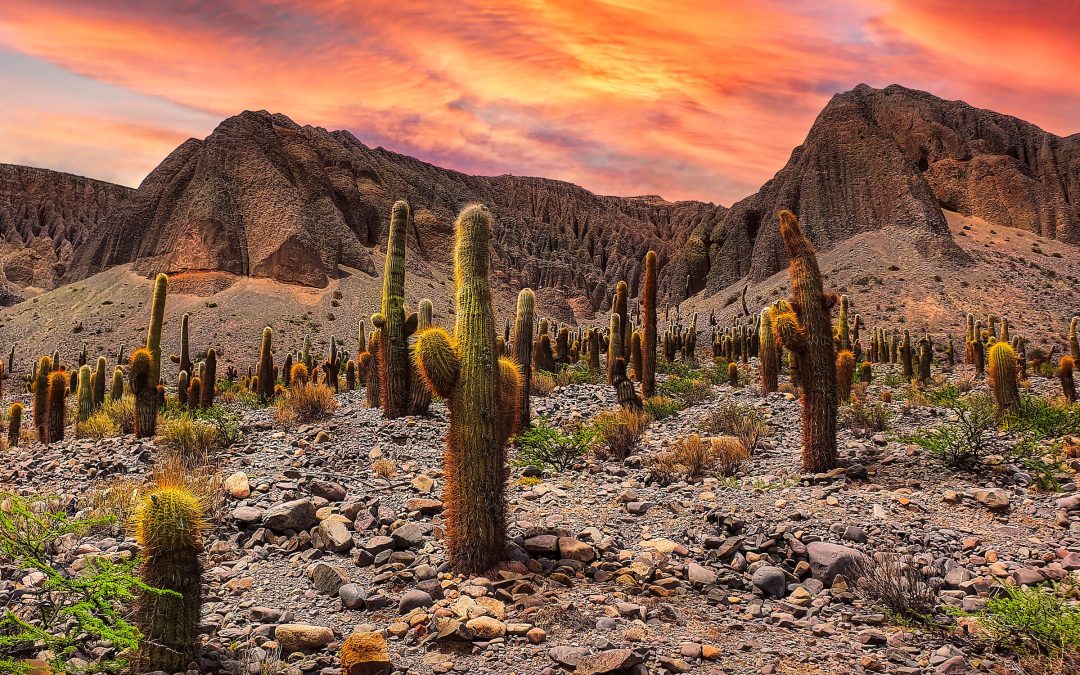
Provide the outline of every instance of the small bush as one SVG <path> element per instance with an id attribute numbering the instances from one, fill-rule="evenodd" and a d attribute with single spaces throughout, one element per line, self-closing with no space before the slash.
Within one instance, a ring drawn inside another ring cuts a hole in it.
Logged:
<path id="1" fill-rule="evenodd" d="M 373 462 L 371 466 L 373 472 L 380 477 L 388 480 L 394 478 L 397 474 L 397 465 L 395 461 L 389 458 L 382 458 Z"/>
<path id="2" fill-rule="evenodd" d="M 616 411 L 599 413 L 594 419 L 593 425 L 601 442 L 594 449 L 601 458 L 612 456 L 620 460 L 624 459 L 630 455 L 651 419 L 644 413 L 621 408 Z"/>
<path id="3" fill-rule="evenodd" d="M 103 410 L 99 410 L 89 416 L 86 421 L 76 425 L 77 436 L 99 440 L 110 437 L 117 436 L 120 432 L 120 426 Z"/>
<path id="4" fill-rule="evenodd" d="M 594 384 L 599 382 L 598 374 L 591 371 L 583 364 L 578 363 L 565 366 L 555 375 L 557 386 L 561 387 L 571 384 Z"/>
<path id="5" fill-rule="evenodd" d="M 556 375 L 546 371 L 538 371 L 532 374 L 531 383 L 532 395 L 545 396 L 549 395 L 558 387 Z"/>
<path id="6" fill-rule="evenodd" d="M 570 467 L 593 447 L 596 440 L 596 431 L 590 426 L 580 426 L 570 434 L 566 434 L 552 424 L 547 416 L 540 416 L 531 427 L 515 437 L 516 451 L 513 460 L 514 466 L 525 467 L 533 467 L 542 471 L 549 470 L 560 472 Z"/>
<path id="7" fill-rule="evenodd" d="M 690 406 L 695 405 L 709 399 L 712 395 L 711 385 L 706 380 L 677 376 L 672 376 L 658 383 L 657 388 L 659 393 L 664 396 L 681 401 L 685 405 Z"/>
<path id="8" fill-rule="evenodd" d="M 655 420 L 662 420 L 675 414 L 684 408 L 684 405 L 680 402 L 665 396 L 655 396 L 643 400 L 643 406 L 644 412 L 651 418 Z"/>
<path id="9" fill-rule="evenodd" d="M 956 468 L 974 468 L 989 448 L 996 425 L 995 407 L 992 398 L 986 393 L 969 395 L 956 401 L 948 407 L 957 415 L 957 421 L 940 427 L 919 433 L 907 439 L 939 457 L 946 465 Z"/>
<path id="10" fill-rule="evenodd" d="M 1080 607 L 1061 598 L 1064 588 L 1060 586 L 1028 589 L 1006 586 L 1003 593 L 989 599 L 984 608 L 977 616 L 996 646 L 1017 653 L 1033 653 L 1057 656 L 1069 655 L 1075 658 L 1080 646 Z"/>
<path id="11" fill-rule="evenodd" d="M 678 460 L 674 452 L 668 451 L 662 451 L 651 456 L 646 464 L 649 474 L 649 479 L 664 485 L 669 485 L 677 480 L 683 469 Z"/>
<path id="12" fill-rule="evenodd" d="M 764 416 L 755 406 L 728 400 L 704 416 L 699 424 L 699 428 L 707 434 L 716 435 L 731 435 L 741 439 L 748 452 L 753 453 L 757 448 L 761 440 L 769 434 L 769 428 Z"/>
<path id="13" fill-rule="evenodd" d="M 166 453 L 170 453 L 180 458 L 186 467 L 195 467 L 209 464 L 212 452 L 220 448 L 217 430 L 210 424 L 195 418 L 189 412 L 176 416 L 164 417 L 158 426 L 157 443 Z"/>
<path id="14" fill-rule="evenodd" d="M 303 423 L 309 423 L 327 418 L 337 409 L 338 403 L 331 388 L 322 384 L 305 383 L 300 385 L 288 388 L 285 394 L 275 402 L 275 421 L 283 427 L 282 420 L 293 420 Z"/>
<path id="15" fill-rule="evenodd" d="M 850 405 L 842 407 L 839 418 L 839 423 L 857 436 L 865 437 L 886 431 L 890 428 L 893 414 L 889 408 L 883 403 L 869 403 L 858 400 Z"/>
<path id="16" fill-rule="evenodd" d="M 732 436 L 724 436 L 713 438 L 704 438 L 697 434 L 692 434 L 674 441 L 668 453 L 660 453 L 671 457 L 661 457 L 657 462 L 673 464 L 684 475 L 689 479 L 696 478 L 709 474 L 724 476 L 734 475 L 750 454 L 740 439 Z"/>
<path id="17" fill-rule="evenodd" d="M 920 565 L 912 556 L 885 553 L 859 559 L 855 566 L 854 580 L 857 593 L 871 602 L 879 605 L 898 617 L 930 625 L 938 599 L 938 591 L 940 587 L 940 571 Z"/>
<path id="18" fill-rule="evenodd" d="M 106 416 L 119 430 L 123 434 L 129 434 L 134 433 L 135 417 L 136 417 L 134 396 L 130 395 L 126 395 L 118 400 L 106 399 L 101 407 L 100 412 Z"/>

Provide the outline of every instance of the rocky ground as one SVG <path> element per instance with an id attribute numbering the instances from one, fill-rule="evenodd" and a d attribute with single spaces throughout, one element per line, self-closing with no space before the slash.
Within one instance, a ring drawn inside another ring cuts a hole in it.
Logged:
<path id="1" fill-rule="evenodd" d="M 651 425 L 628 461 L 586 459 L 563 473 L 523 482 L 521 469 L 511 470 L 509 496 L 512 541 L 506 566 L 485 578 L 461 578 L 447 572 L 441 535 L 442 439 L 448 422 L 445 406 L 435 402 L 429 416 L 388 421 L 364 406 L 360 392 L 341 393 L 337 413 L 320 424 L 277 430 L 267 409 L 241 411 L 241 439 L 217 457 L 228 494 L 207 540 L 201 672 L 277 672 L 269 665 L 279 653 L 282 672 L 340 673 L 336 647 L 355 630 L 383 631 L 396 672 L 551 673 L 914 673 L 1022 672 L 1013 656 L 992 653 L 952 625 L 939 631 L 898 622 L 851 587 L 850 562 L 863 551 L 917 554 L 944 579 L 939 603 L 971 611 L 983 604 L 994 585 L 1075 578 L 1080 567 L 1080 497 L 1070 476 L 1056 493 L 1038 493 L 1022 468 L 1003 464 L 983 473 L 953 471 L 900 437 L 947 420 L 947 410 L 893 400 L 893 429 L 863 438 L 841 428 L 842 470 L 817 476 L 799 474 L 799 404 L 784 392 L 761 398 L 752 387 L 714 385 L 712 398 Z M 46 492 L 77 496 L 77 504 L 118 476 L 146 475 L 157 452 L 154 441 L 126 437 L 11 448 L 0 470 L 0 489 L 27 494 Z M 649 480 L 648 457 L 697 429 L 705 414 L 734 400 L 758 407 L 767 417 L 770 433 L 735 479 L 712 478 L 663 486 Z M 533 400 L 535 411 L 562 423 L 615 407 L 610 387 L 572 384 Z M 83 556 L 134 551 L 134 543 L 120 531 L 97 532 L 67 556 L 71 563 Z M 0 599 L 7 601 L 36 578 L 2 565 Z M 878 366 L 868 396 L 878 398 L 890 367 Z M 396 475 L 379 475 L 374 468 L 378 459 L 393 460 Z M 1049 393 L 1055 383 L 1035 378 L 1030 386 Z"/>

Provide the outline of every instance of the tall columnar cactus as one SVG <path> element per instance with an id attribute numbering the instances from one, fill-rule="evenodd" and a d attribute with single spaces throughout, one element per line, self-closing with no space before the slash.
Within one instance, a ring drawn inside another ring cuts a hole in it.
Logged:
<path id="1" fill-rule="evenodd" d="M 413 373 L 411 379 L 411 393 L 410 410 L 413 415 L 424 415 L 428 412 L 431 401 L 431 395 L 430 391 L 422 379 Z M 422 299 L 418 305 L 416 333 L 430 328 L 433 324 L 433 303 L 428 299 Z"/>
<path id="2" fill-rule="evenodd" d="M 438 327 L 426 330 L 415 343 L 415 354 L 419 372 L 434 393 L 447 399 L 450 417 L 444 461 L 446 477 L 445 507 L 447 551 L 451 567 L 460 572 L 481 572 L 492 568 L 504 554 L 506 533 L 506 443 L 518 424 L 521 378 L 518 364 L 495 354 L 495 328 L 489 276 L 492 214 L 481 206 L 469 206 L 459 216 L 456 222 L 455 269 L 457 318 L 454 337 Z"/>
<path id="3" fill-rule="evenodd" d="M 1017 360 L 1015 352 L 1011 346 L 1005 341 L 997 341 L 990 348 L 988 356 L 989 383 L 994 395 L 997 411 L 1000 416 L 1009 413 L 1017 413 L 1020 409 L 1020 398 L 1017 380 Z"/>
<path id="4" fill-rule="evenodd" d="M 200 375 L 196 375 L 191 377 L 188 383 L 187 399 L 191 408 L 198 408 L 202 397 L 203 384 Z"/>
<path id="5" fill-rule="evenodd" d="M 200 404 L 201 408 L 211 408 L 214 404 L 214 400 L 216 380 L 217 354 L 215 349 L 208 348 L 204 362 L 205 368 L 204 376 L 202 379 L 202 384 Z"/>
<path id="6" fill-rule="evenodd" d="M 151 383 L 156 387 L 160 380 L 161 352 L 160 342 L 168 287 L 168 277 L 164 274 L 158 274 L 155 281 L 151 307 L 151 313 L 146 342 L 146 349 L 151 353 L 151 369 L 149 374 Z"/>
<path id="7" fill-rule="evenodd" d="M 569 329 L 565 326 L 561 326 L 558 331 L 556 339 L 556 364 L 559 366 L 567 364 L 571 362 L 570 353 L 570 344 Z"/>
<path id="8" fill-rule="evenodd" d="M 180 340 L 180 347 L 179 354 L 172 357 L 171 360 L 178 365 L 178 371 L 186 371 L 190 374 L 192 371 L 192 363 L 190 359 L 189 338 L 189 314 L 185 313 L 182 317 L 181 321 Z"/>
<path id="9" fill-rule="evenodd" d="M 339 392 L 339 376 L 342 365 L 342 357 L 339 352 L 335 338 L 331 336 L 330 351 L 329 356 L 322 365 L 328 385 L 332 387 L 335 392 Z"/>
<path id="10" fill-rule="evenodd" d="M 380 354 L 380 396 L 384 417 L 395 418 L 410 414 L 411 381 L 413 374 L 408 352 L 408 337 L 416 331 L 417 319 L 415 312 L 406 316 L 404 302 L 405 250 L 409 213 L 408 203 L 402 200 L 394 204 L 391 215 L 383 280 L 381 311 L 371 316 L 372 325 L 380 330 L 381 337 Z"/>
<path id="11" fill-rule="evenodd" d="M 759 367 L 761 383 L 761 393 L 765 395 L 777 391 L 779 378 L 780 364 L 776 342 L 772 330 L 772 307 L 767 307 L 762 310 L 759 320 Z"/>
<path id="12" fill-rule="evenodd" d="M 532 352 L 534 317 L 535 295 L 531 289 L 526 288 L 519 291 L 515 318 L 511 356 L 521 369 L 522 379 L 522 386 L 519 392 L 519 423 L 515 432 L 519 432 L 530 425 L 531 419 L 530 397 L 532 376 Z"/>
<path id="13" fill-rule="evenodd" d="M 657 257 L 655 252 L 650 250 L 646 254 L 644 262 L 644 275 L 641 296 L 641 305 L 643 332 L 642 351 L 642 371 L 641 378 L 643 398 L 650 398 L 656 394 L 656 378 L 655 369 L 657 342 L 656 326 L 657 278 Z"/>
<path id="14" fill-rule="evenodd" d="M 616 361 L 623 358 L 622 347 L 622 329 L 620 321 L 620 315 L 614 311 L 610 316 L 610 323 L 607 356 L 607 382 L 610 386 L 615 384 L 615 375 Z"/>
<path id="15" fill-rule="evenodd" d="M 1066 355 L 1061 357 L 1058 369 L 1056 373 L 1062 387 L 1064 397 L 1067 403 L 1072 404 L 1077 401 L 1077 396 L 1074 378 L 1075 362 L 1072 356 Z"/>
<path id="16" fill-rule="evenodd" d="M 59 442 L 64 439 L 67 388 L 68 384 L 68 373 L 63 370 L 55 370 L 49 374 L 48 385 L 47 416 L 47 443 Z"/>
<path id="17" fill-rule="evenodd" d="M 112 385 L 110 391 L 110 400 L 117 401 L 123 397 L 124 389 L 123 369 L 119 366 L 116 366 L 113 373 Z"/>
<path id="18" fill-rule="evenodd" d="M 38 362 L 32 386 L 32 410 L 33 422 L 37 432 L 38 438 L 41 443 L 48 443 L 48 394 L 49 376 L 52 370 L 51 364 L 52 362 L 50 356 L 42 356 Z"/>
<path id="19" fill-rule="evenodd" d="M 107 359 L 102 355 L 97 359 L 96 368 L 93 377 L 93 405 L 94 409 L 101 407 L 105 400 Z"/>
<path id="20" fill-rule="evenodd" d="M 587 361 L 589 370 L 594 373 L 598 373 L 600 369 L 600 362 L 601 340 L 600 332 L 596 329 L 590 328 L 586 337 L 588 349 L 588 354 Z"/>
<path id="21" fill-rule="evenodd" d="M 352 391 L 356 389 L 357 383 L 357 370 L 355 361 L 351 359 L 346 362 L 345 367 L 346 387 L 348 391 Z"/>
<path id="22" fill-rule="evenodd" d="M 1070 354 L 1075 362 L 1080 361 L 1080 317 L 1073 317 L 1069 324 L 1068 338 L 1070 351 Z"/>
<path id="23" fill-rule="evenodd" d="M 368 408 L 380 408 L 380 363 L 381 356 L 380 351 L 382 342 L 379 328 L 373 328 L 368 343 L 368 352 L 361 354 L 360 361 L 361 370 L 365 373 L 365 402 Z"/>
<path id="24" fill-rule="evenodd" d="M 901 348 L 901 358 L 902 374 L 906 382 L 909 381 L 914 377 L 914 353 L 909 330 L 905 329 L 903 335 L 903 340 Z"/>
<path id="25" fill-rule="evenodd" d="M 625 356 L 629 354 L 631 348 L 630 343 L 630 338 L 631 332 L 628 313 L 628 286 L 625 280 L 620 280 L 615 287 L 615 294 L 612 311 L 619 315 L 620 327 L 620 337 L 621 341 L 620 350 L 620 354 Z"/>
<path id="26" fill-rule="evenodd" d="M 931 376 L 931 370 L 933 354 L 933 344 L 931 338 L 927 335 L 920 339 L 919 344 L 918 373 L 919 383 L 924 384 L 929 383 Z"/>
<path id="27" fill-rule="evenodd" d="M 984 343 L 980 340 L 976 340 L 972 342 L 972 356 L 976 377 L 983 377 L 985 370 L 985 350 Z"/>
<path id="28" fill-rule="evenodd" d="M 837 397 L 835 371 L 836 359 L 829 313 L 831 306 L 830 299 L 824 294 L 822 279 L 813 246 L 800 230 L 797 218 L 791 211 L 780 212 L 780 232 L 784 247 L 790 260 L 789 273 L 792 289 L 791 309 L 773 315 L 773 332 L 782 346 L 793 354 L 801 381 L 800 397 L 802 406 L 803 470 L 807 472 L 827 471 L 836 467 L 838 461 L 836 439 Z"/>
<path id="29" fill-rule="evenodd" d="M 849 305 L 849 300 L 847 295 L 840 295 L 840 306 L 836 328 L 837 344 L 838 349 L 842 351 L 851 349 L 848 319 Z"/>
<path id="30" fill-rule="evenodd" d="M 271 326 L 267 326 L 263 329 L 260 350 L 257 393 L 260 400 L 265 403 L 271 400 L 274 396 L 275 374 L 272 349 L 272 342 L 273 332 Z"/>
<path id="31" fill-rule="evenodd" d="M 93 372 L 89 365 L 82 365 L 78 371 L 77 394 L 77 422 L 82 423 L 86 421 L 93 412 L 93 385 L 91 381 L 93 377 Z"/>
<path id="32" fill-rule="evenodd" d="M 634 381 L 641 382 L 642 358 L 641 335 L 639 331 L 633 331 L 631 335 L 630 362 L 630 376 Z"/>
<path id="33" fill-rule="evenodd" d="M 17 401 L 12 403 L 9 409 L 7 433 L 8 445 L 11 447 L 16 447 L 20 445 L 21 437 L 21 427 L 24 410 L 22 403 Z"/>
<path id="34" fill-rule="evenodd" d="M 358 348 L 357 354 L 361 354 L 367 351 L 367 336 L 365 320 L 361 319 L 358 322 L 357 338 Z"/>
<path id="35" fill-rule="evenodd" d="M 177 399 L 178 405 L 182 408 L 186 407 L 189 402 L 190 378 L 188 371 L 181 371 L 178 373 L 177 384 Z"/>
<path id="36" fill-rule="evenodd" d="M 837 393 L 837 398 L 840 403 L 845 403 L 850 399 L 856 363 L 853 352 L 845 349 L 840 351 L 837 356 L 836 369 Z"/>
<path id="37" fill-rule="evenodd" d="M 625 359 L 618 357 L 613 368 L 613 385 L 615 389 L 617 400 L 622 407 L 633 412 L 641 412 L 643 409 L 643 402 L 636 392 L 632 381 L 627 376 Z"/>
<path id="38" fill-rule="evenodd" d="M 183 672 L 194 658 L 198 643 L 198 628 L 201 605 L 202 565 L 200 560 L 203 533 L 207 527 L 202 500 L 185 487 L 179 478 L 159 479 L 157 486 L 142 499 L 133 519 L 135 539 L 141 549 L 141 580 L 150 587 L 173 592 L 167 593 L 140 591 L 135 608 L 135 622 L 143 636 L 133 664 L 139 672 L 160 671 Z"/>
<path id="39" fill-rule="evenodd" d="M 1009 322 L 1007 317 L 1002 316 L 1000 320 L 1000 333 L 998 337 L 999 340 L 1007 343 L 1011 341 L 1009 330 Z"/>
<path id="40" fill-rule="evenodd" d="M 148 349 L 142 348 L 135 351 L 131 356 L 130 379 L 131 390 L 135 397 L 136 410 L 135 423 L 135 434 L 138 439 L 156 435 L 156 383 L 151 380 L 152 363 L 152 354 Z"/>

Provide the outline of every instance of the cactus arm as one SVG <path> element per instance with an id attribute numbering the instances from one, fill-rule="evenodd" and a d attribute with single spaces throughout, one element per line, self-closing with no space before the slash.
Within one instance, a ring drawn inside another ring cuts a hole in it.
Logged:
<path id="1" fill-rule="evenodd" d="M 410 336 L 414 334 L 418 327 L 418 314 L 414 312 L 409 314 L 405 320 L 405 324 L 404 327 L 406 336 Z"/>
<path id="2" fill-rule="evenodd" d="M 414 346 L 414 356 L 418 371 L 433 393 L 448 400 L 452 395 L 460 373 L 460 359 L 454 340 L 445 329 L 433 326 L 419 335 Z"/>
<path id="3" fill-rule="evenodd" d="M 522 386 L 522 376 L 521 367 L 510 358 L 502 357 L 499 361 L 497 397 L 498 417 L 498 436 L 500 444 L 504 444 L 515 432 L 518 428 L 521 409 L 519 392 Z"/>
<path id="4" fill-rule="evenodd" d="M 772 331 L 776 338 L 784 348 L 794 352 L 801 352 L 805 350 L 807 345 L 806 333 L 793 312 L 785 312 L 773 313 L 771 318 L 772 324 Z"/>

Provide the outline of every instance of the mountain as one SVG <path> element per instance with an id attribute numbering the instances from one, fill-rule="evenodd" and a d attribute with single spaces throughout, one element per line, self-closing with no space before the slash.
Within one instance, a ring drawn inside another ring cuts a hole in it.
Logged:
<path id="1" fill-rule="evenodd" d="M 741 278 L 758 283 L 786 266 L 775 213 L 782 208 L 794 209 L 816 246 L 826 250 L 861 232 L 895 226 L 926 256 L 940 256 L 944 264 L 965 265 L 971 261 L 952 240 L 942 209 L 1080 245 L 1080 133 L 1063 139 L 1022 120 L 895 85 L 879 90 L 863 85 L 834 96 L 820 113 L 802 145 L 794 149 L 788 163 L 755 194 L 734 204 L 716 223 L 696 226 L 668 272 L 666 284 L 676 284 L 690 274 L 692 292 L 716 293 Z"/>
<path id="2" fill-rule="evenodd" d="M 476 177 L 438 168 L 409 157 L 363 145 L 349 133 L 298 125 L 284 116 L 250 111 L 222 122 L 207 139 L 186 141 L 146 178 L 125 206 L 106 219 L 80 252 L 73 279 L 129 261 L 140 274 L 218 271 L 322 288 L 345 267 L 372 275 L 383 266 L 374 248 L 384 245 L 383 231 L 394 199 L 407 198 L 414 211 L 409 246 L 425 260 L 449 263 L 451 226 L 458 210 L 477 200 L 490 206 L 496 215 L 495 260 L 501 281 L 509 286 L 556 287 L 570 296 L 585 296 L 594 308 L 599 307 L 618 278 L 638 279 L 644 253 L 653 247 L 665 258 L 682 244 L 679 235 L 692 224 L 712 222 L 722 210 L 712 205 L 693 202 L 672 204 L 657 198 L 600 197 L 567 182 L 510 176 Z"/>
<path id="3" fill-rule="evenodd" d="M 362 143 L 348 132 L 299 125 L 283 115 L 249 111 L 223 121 L 205 140 L 191 139 L 176 149 L 135 190 L 26 167 L 0 166 L 0 220 L 5 248 L 0 259 L 8 301 L 123 264 L 146 276 L 162 271 L 178 276 L 214 277 L 219 288 L 248 276 L 319 289 L 348 274 L 377 275 L 391 203 L 405 197 L 414 209 L 409 243 L 411 272 L 422 275 L 448 268 L 453 217 L 468 202 L 485 202 L 497 215 L 494 248 L 497 282 L 510 292 L 527 285 L 560 297 L 579 319 L 607 306 L 614 282 L 625 278 L 636 296 L 644 252 L 655 248 L 661 263 L 661 293 L 667 302 L 683 300 L 687 293 L 712 297 L 741 281 L 760 282 L 786 267 L 775 216 L 779 208 L 794 208 L 817 247 L 828 251 L 858 234 L 880 232 L 903 239 L 917 254 L 954 268 L 972 265 L 972 257 L 955 242 L 942 210 L 1080 245 L 1080 135 L 1061 138 L 1021 120 L 894 85 L 881 90 L 861 85 L 831 98 L 785 166 L 755 194 L 727 208 L 700 202 L 668 202 L 658 197 L 602 197 L 570 183 L 540 178 L 468 176 Z"/>
<path id="4" fill-rule="evenodd" d="M 49 290 L 58 285 L 67 274 L 78 252 L 114 208 L 126 202 L 134 191 L 130 188 L 50 170 L 0 163 L 0 306 L 11 304 L 23 298 L 27 289 Z"/>

